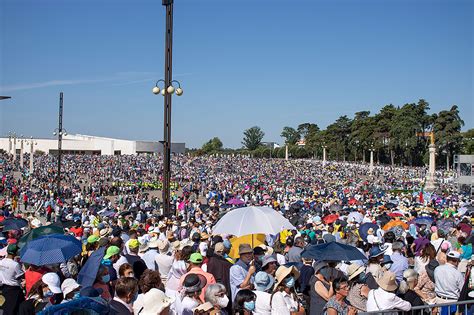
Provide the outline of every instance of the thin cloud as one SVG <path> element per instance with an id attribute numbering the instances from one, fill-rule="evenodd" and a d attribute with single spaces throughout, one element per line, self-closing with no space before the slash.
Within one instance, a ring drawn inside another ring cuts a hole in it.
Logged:
<path id="1" fill-rule="evenodd" d="M 119 72 L 112 76 L 92 79 L 83 79 L 61 80 L 53 80 L 42 82 L 25 83 L 21 84 L 7 85 L 0 88 L 1 92 L 8 92 L 24 90 L 43 88 L 58 86 L 72 85 L 87 84 L 105 82 L 116 82 L 111 86 L 117 86 L 128 85 L 150 81 L 150 82 L 154 82 L 155 78 L 156 77 L 160 76 L 153 72 L 146 72 L 130 71 L 128 72 Z M 191 73 L 184 73 L 180 74 L 177 74 L 173 77 L 181 77 L 191 75 Z M 148 78 L 140 79 L 138 77 L 143 77 L 145 76 Z"/>

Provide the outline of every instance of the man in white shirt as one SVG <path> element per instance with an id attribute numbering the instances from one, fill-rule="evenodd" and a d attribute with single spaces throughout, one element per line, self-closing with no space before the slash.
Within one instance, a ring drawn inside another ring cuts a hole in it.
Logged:
<path id="1" fill-rule="evenodd" d="M 386 271 L 381 278 L 377 279 L 377 283 L 379 284 L 379 288 L 374 290 L 370 290 L 368 295 L 367 304 L 367 312 L 376 312 L 384 310 L 398 310 L 409 311 L 411 308 L 411 304 L 395 295 L 394 291 L 396 291 L 398 287 L 396 283 L 396 275 L 390 271 Z"/>
<path id="2" fill-rule="evenodd" d="M 155 257 L 155 263 L 157 266 L 160 273 L 161 279 L 164 285 L 166 285 L 166 284 L 168 277 L 169 272 L 174 261 L 174 257 L 169 253 L 169 248 L 170 244 L 167 240 L 163 240 L 159 239 L 157 242 L 158 244 L 158 248 L 159 252 Z"/>
<path id="3" fill-rule="evenodd" d="M 460 254 L 455 251 L 450 251 L 447 255 L 447 263 L 443 265 L 438 266 L 434 272 L 435 284 L 435 292 L 437 296 L 437 303 L 444 303 L 455 302 L 459 299 L 460 293 L 464 284 L 464 278 L 461 273 L 457 268 L 460 258 Z"/>
<path id="4" fill-rule="evenodd" d="M 0 285 L 2 285 L 3 296 L 4 296 L 6 302 L 3 306 L 3 314 L 17 314 L 19 305 L 24 299 L 24 295 L 21 286 L 22 279 L 24 278 L 24 273 L 19 263 L 14 260 L 14 258 L 18 252 L 18 248 L 16 244 L 10 244 L 7 248 L 7 257 L 0 260 Z"/>

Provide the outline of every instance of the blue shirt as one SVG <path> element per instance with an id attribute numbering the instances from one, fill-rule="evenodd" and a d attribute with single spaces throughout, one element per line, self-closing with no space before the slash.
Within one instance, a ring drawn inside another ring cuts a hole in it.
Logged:
<path id="1" fill-rule="evenodd" d="M 247 275 L 249 268 L 249 266 L 239 259 L 230 269 L 230 284 L 232 297 L 232 301 L 234 301 L 237 293 L 240 289 L 240 287 L 239 287 L 244 281 Z"/>
<path id="2" fill-rule="evenodd" d="M 402 279 L 403 279 L 403 272 L 409 268 L 408 259 L 400 253 L 398 252 L 394 252 L 391 256 L 391 258 L 393 262 L 392 266 L 390 267 L 390 271 L 394 273 L 396 275 L 396 279 L 399 284 Z"/>

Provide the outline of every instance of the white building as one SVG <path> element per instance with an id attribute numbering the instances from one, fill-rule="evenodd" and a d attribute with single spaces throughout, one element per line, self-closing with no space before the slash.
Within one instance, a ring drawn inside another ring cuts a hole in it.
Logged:
<path id="1" fill-rule="evenodd" d="M 141 141 L 117 139 L 84 135 L 68 135 L 62 138 L 62 150 L 63 154 L 118 155 L 151 154 L 163 153 L 163 146 L 160 142 L 154 141 Z M 56 154 L 58 147 L 58 139 L 33 139 L 36 144 L 34 146 L 34 151 L 42 151 L 51 154 Z M 15 138 L 4 137 L 0 139 L 0 148 L 11 154 L 16 151 L 18 155 L 21 150 L 21 139 Z M 171 153 L 185 153 L 185 143 L 171 143 Z M 26 143 L 31 139 L 23 139 L 23 149 L 24 153 L 29 153 L 30 149 L 30 145 Z"/>

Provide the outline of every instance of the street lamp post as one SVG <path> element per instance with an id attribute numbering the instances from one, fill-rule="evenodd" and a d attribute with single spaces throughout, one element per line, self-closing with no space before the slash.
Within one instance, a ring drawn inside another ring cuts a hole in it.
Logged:
<path id="1" fill-rule="evenodd" d="M 21 135 L 20 138 L 20 170 L 22 170 L 24 165 L 24 142 L 23 135 Z"/>
<path id="2" fill-rule="evenodd" d="M 12 151 L 13 157 L 13 161 L 15 164 L 16 160 L 16 143 L 17 137 L 16 133 L 14 133 L 12 134 L 13 140 L 13 153 Z"/>
<path id="3" fill-rule="evenodd" d="M 32 136 L 29 141 L 26 143 L 30 145 L 30 153 L 29 168 L 29 172 L 30 176 L 32 176 L 34 169 L 34 161 L 33 163 L 34 155 L 34 146 L 37 145 L 37 142 L 34 141 Z"/>
<path id="4" fill-rule="evenodd" d="M 159 94 L 160 90 L 157 83 L 162 82 L 165 84 L 161 92 L 164 97 L 164 130 L 163 151 L 163 187 L 162 191 L 163 207 L 163 211 L 164 215 L 170 215 L 170 185 L 171 171 L 170 167 L 171 153 L 171 97 L 174 92 L 178 96 L 182 95 L 183 91 L 178 81 L 172 79 L 172 50 L 173 28 L 173 0 L 162 0 L 162 4 L 166 9 L 165 51 L 165 69 L 164 80 L 158 80 L 153 89 L 153 94 Z M 175 81 L 178 85 L 178 89 L 172 85 Z"/>
<path id="5" fill-rule="evenodd" d="M 8 154 L 12 154 L 12 133 L 10 132 L 8 133 L 9 143 Z"/>
<path id="6" fill-rule="evenodd" d="M 63 92 L 60 92 L 60 96 L 58 120 L 58 128 L 54 130 L 53 134 L 54 136 L 58 135 L 58 155 L 57 172 L 57 176 L 56 180 L 57 184 L 57 190 L 58 198 L 60 195 L 61 173 L 61 169 L 62 147 L 62 138 L 63 136 L 67 136 L 67 132 L 63 127 Z"/>

